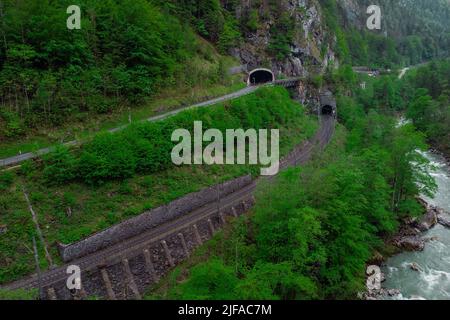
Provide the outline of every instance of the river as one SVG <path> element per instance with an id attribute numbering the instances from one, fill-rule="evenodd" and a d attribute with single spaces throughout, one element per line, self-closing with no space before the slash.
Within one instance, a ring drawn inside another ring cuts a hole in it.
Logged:
<path id="1" fill-rule="evenodd" d="M 387 261 L 385 266 L 382 271 L 385 273 L 386 281 L 382 286 L 387 289 L 397 289 L 402 293 L 392 299 L 401 300 L 450 300 L 450 230 L 440 225 L 438 225 L 421 236 L 426 237 L 437 237 L 436 241 L 427 242 L 424 252 L 405 252 L 392 257 Z M 431 204 L 442 208 L 450 213 L 450 167 L 447 166 L 443 158 L 437 155 L 430 153 L 423 154 L 429 159 L 436 168 L 431 174 L 435 177 L 438 189 L 434 199 L 424 198 Z M 420 272 L 414 271 L 410 268 L 412 263 L 416 263 L 421 268 Z"/>

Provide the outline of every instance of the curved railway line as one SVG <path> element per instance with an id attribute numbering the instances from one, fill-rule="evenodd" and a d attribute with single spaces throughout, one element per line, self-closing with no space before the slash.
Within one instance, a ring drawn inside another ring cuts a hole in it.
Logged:
<path id="1" fill-rule="evenodd" d="M 11 290 L 41 288 L 41 298 L 54 299 L 75 299 L 90 296 L 102 296 L 111 299 L 141 298 L 141 294 L 150 285 L 159 281 L 160 277 L 177 264 L 186 259 L 195 248 L 213 236 L 216 230 L 222 227 L 230 216 L 235 217 L 247 211 L 254 203 L 254 191 L 258 183 L 263 180 L 272 181 L 273 177 L 262 177 L 223 198 L 196 209 L 188 214 L 162 224 L 119 243 L 110 246 L 75 260 L 65 265 L 42 273 L 40 277 L 36 274 L 1 287 Z M 331 139 L 335 126 L 335 116 L 323 114 L 321 118 L 321 127 L 312 139 L 294 148 L 280 163 L 281 169 L 306 163 L 315 151 L 323 149 Z M 205 107 L 244 96 L 257 90 L 259 86 L 274 85 L 294 88 L 302 78 L 290 78 L 263 85 L 246 88 L 231 94 L 150 118 L 144 121 L 159 121 L 175 115 L 184 110 Z M 81 268 L 83 286 L 81 290 L 71 292 L 67 289 L 66 282 L 69 276 L 66 269 L 70 266 L 77 266 Z M 52 151 L 52 146 L 38 151 L 0 160 L 0 167 L 16 165 Z M 72 141 L 65 144 L 69 146 L 79 145 L 81 141 Z M 110 132 L 120 131 L 127 126 L 123 126 L 110 130 Z"/>
<path id="2" fill-rule="evenodd" d="M 4 286 L 8 290 L 42 288 L 47 299 L 80 299 L 87 296 L 102 296 L 111 299 L 118 299 L 141 298 L 141 294 L 150 285 L 157 282 L 165 273 L 180 262 L 186 259 L 195 248 L 213 236 L 216 230 L 226 223 L 227 219 L 246 212 L 254 203 L 254 191 L 259 181 L 266 178 L 259 178 L 243 188 L 219 200 L 197 209 L 186 215 L 168 222 L 122 242 L 76 260 L 55 269 L 44 272 L 39 281 L 37 274 Z M 281 169 L 306 163 L 316 149 L 323 149 L 329 142 L 333 134 L 335 126 L 335 119 L 331 116 L 322 116 L 320 129 L 310 141 L 298 146 L 280 162 Z M 83 289 L 72 293 L 65 287 L 68 276 L 66 272 L 68 265 L 78 265 L 82 271 Z"/>

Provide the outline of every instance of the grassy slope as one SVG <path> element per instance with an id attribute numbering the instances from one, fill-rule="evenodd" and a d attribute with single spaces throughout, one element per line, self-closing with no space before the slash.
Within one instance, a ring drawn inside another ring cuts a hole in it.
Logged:
<path id="1" fill-rule="evenodd" d="M 51 245 L 52 257 L 57 260 L 57 254 L 54 241 L 69 242 L 75 241 L 142 212 L 169 202 L 188 193 L 197 191 L 205 187 L 248 173 L 255 173 L 258 168 L 247 166 L 184 166 L 153 174 L 136 176 L 126 181 L 113 181 L 98 187 L 87 186 L 81 183 L 73 183 L 55 187 L 45 186 L 38 171 L 28 175 L 17 173 L 9 189 L 0 193 L 0 224 L 8 225 L 8 233 L 0 237 L 0 283 L 12 281 L 34 271 L 30 236 L 34 228 L 21 191 L 24 184 L 30 193 L 32 202 L 40 220 L 40 224 L 47 242 Z M 295 145 L 312 136 L 318 127 L 316 121 L 300 113 L 298 117 L 290 122 L 288 126 L 280 128 L 281 144 L 281 154 L 286 154 Z M 284 93 L 282 98 L 278 93 L 278 99 L 290 104 L 290 108 L 300 108 L 301 106 L 293 102 Z M 282 88 L 266 88 L 265 98 L 271 93 L 284 92 Z M 233 102 L 238 104 L 247 99 L 258 97 L 258 92 L 249 96 L 238 99 Z M 41 249 L 41 262 L 43 269 L 47 266 Z M 66 217 L 69 206 L 72 211 L 72 217 Z"/>

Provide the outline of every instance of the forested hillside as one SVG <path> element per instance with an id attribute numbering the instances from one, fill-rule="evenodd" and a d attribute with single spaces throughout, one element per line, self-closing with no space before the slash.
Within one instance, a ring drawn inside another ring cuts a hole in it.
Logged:
<path id="1" fill-rule="evenodd" d="M 83 142 L 73 148 L 58 146 L 47 155 L 0 172 L 0 284 L 17 280 L 35 271 L 32 237 L 37 231 L 24 196 L 27 191 L 45 240 L 37 245 L 41 269 L 48 270 L 52 264 L 43 252 L 46 244 L 55 263 L 61 264 L 56 243 L 71 243 L 185 195 L 236 177 L 257 172 L 259 166 L 174 166 L 170 156 L 173 130 L 192 127 L 193 121 L 202 120 L 207 128 L 280 129 L 281 156 L 317 133 L 317 115 L 291 99 L 301 94 L 312 96 L 327 86 L 337 98 L 339 123 L 332 141 L 325 152 L 314 152 L 309 164 L 288 170 L 269 183 L 259 185 L 256 207 L 244 217 L 235 220 L 148 293 L 149 298 L 218 299 L 354 299 L 364 288 L 367 264 L 379 256 L 389 256 L 395 250 L 383 242 L 397 232 L 403 220 L 419 216 L 425 211 L 416 199 L 420 193 L 431 196 L 436 187 L 423 152 L 429 142 L 450 153 L 450 63 L 446 60 L 420 67 L 402 80 L 395 73 L 374 77 L 354 73 L 351 66 L 360 65 L 395 69 L 450 54 L 450 2 L 446 0 L 294 0 L 78 0 L 82 13 L 82 30 L 68 30 L 66 8 L 73 3 L 69 0 L 0 0 L 0 158 L 24 151 L 22 142 L 30 140 L 27 152 L 36 149 L 37 137 L 47 146 L 74 139 Z M 206 108 L 186 110 L 160 122 L 138 122 L 147 117 L 245 87 L 245 74 L 229 75 L 228 68 L 239 65 L 270 68 L 277 78 L 304 77 L 294 95 L 277 86 L 257 88 L 252 94 Z M 365 26 L 367 5 L 378 4 L 382 7 L 382 31 L 368 31 Z M 399 127 L 398 116 L 403 112 L 413 122 Z M 102 131 L 126 124 L 114 133 Z"/>
<path id="2" fill-rule="evenodd" d="M 212 48 L 196 35 L 187 22 L 167 12 L 153 1 L 143 0 L 83 0 L 78 2 L 82 10 L 82 29 L 69 31 L 66 26 L 66 9 L 72 2 L 64 0 L 23 1 L 1 0 L 0 49 L 0 139 L 17 137 L 27 133 L 27 129 L 58 126 L 70 120 L 75 122 L 87 120 L 89 115 L 109 113 L 120 108 L 135 107 L 167 88 L 176 87 L 180 90 L 201 85 L 205 86 L 226 80 L 223 61 Z"/>
<path id="3" fill-rule="evenodd" d="M 123 0 L 83 0 L 78 3 L 82 9 L 82 29 L 69 31 L 66 26 L 68 0 L 27 1 L 1 0 L 0 45 L 0 137 L 3 141 L 25 137 L 31 132 L 40 133 L 44 140 L 55 140 L 44 135 L 42 127 L 49 129 L 71 123 L 89 122 L 93 116 L 122 112 L 144 105 L 162 93 L 167 97 L 177 95 L 167 89 L 178 88 L 178 94 L 194 92 L 196 87 L 208 88 L 217 84 L 230 85 L 225 58 L 217 53 L 234 56 L 236 64 L 246 64 L 250 68 L 263 66 L 271 68 L 279 77 L 315 74 L 338 64 L 366 65 L 391 68 L 401 64 L 414 64 L 448 53 L 450 48 L 450 4 L 445 0 L 381 1 L 383 27 L 381 31 L 369 31 L 365 29 L 367 2 L 343 0 L 307 0 L 295 3 L 288 1 L 237 1 L 202 0 L 196 1 L 172 0 Z M 74 133 L 59 133 L 58 139 Z"/>
<path id="4" fill-rule="evenodd" d="M 322 5 L 329 11 L 332 16 L 337 17 L 345 32 L 342 36 L 348 43 L 348 56 L 345 60 L 357 65 L 367 65 L 391 68 L 398 64 L 412 65 L 441 56 L 448 56 L 450 51 L 450 2 L 446 0 L 383 0 L 371 1 L 365 0 L 361 1 L 347 0 L 321 0 Z M 366 21 L 369 16 L 366 12 L 369 5 L 379 5 L 381 9 L 381 30 L 369 31 L 366 26 Z"/>
<path id="5" fill-rule="evenodd" d="M 297 144 L 302 142 L 314 135 L 317 129 L 317 124 L 314 118 L 307 116 L 305 108 L 292 100 L 286 88 L 263 88 L 248 96 L 208 108 L 185 111 L 172 118 L 160 122 L 135 124 L 120 132 L 112 133 L 99 133 L 92 140 L 76 150 L 60 147 L 40 161 L 24 163 L 19 170 L 11 171 L 0 171 L 0 226 L 8 226 L 7 236 L 0 237 L 0 285 L 26 276 L 34 270 L 33 255 L 27 248 L 32 248 L 31 235 L 36 233 L 22 193 L 23 188 L 27 189 L 40 223 L 44 226 L 43 235 L 50 245 L 50 254 L 59 262 L 59 254 L 55 243 L 72 243 L 148 210 L 161 206 L 192 192 L 238 177 L 259 172 L 259 166 L 249 165 L 213 165 L 175 166 L 171 159 L 171 151 L 176 144 L 171 141 L 172 132 L 178 128 L 193 128 L 193 121 L 202 121 L 205 128 L 220 128 L 224 133 L 227 128 L 276 128 L 280 130 L 280 152 L 283 157 Z M 42 247 L 38 243 L 42 269 L 49 268 Z"/>
<path id="6" fill-rule="evenodd" d="M 364 79 L 370 83 L 370 88 L 362 90 L 356 84 L 359 79 L 350 72 L 343 76 L 334 75 L 327 81 L 334 86 L 338 95 L 339 118 L 341 125 L 336 132 L 332 143 L 324 153 L 316 156 L 308 165 L 282 173 L 276 181 L 259 187 L 256 206 L 248 216 L 243 217 L 205 246 L 187 263 L 178 268 L 149 295 L 153 298 L 176 299 L 298 299 L 302 300 L 319 299 L 356 299 L 357 293 L 364 290 L 366 266 L 376 257 L 392 254 L 394 250 L 385 244 L 383 240 L 397 232 L 403 218 L 421 216 L 423 209 L 415 198 L 420 193 L 431 195 L 435 189 L 434 181 L 427 171 L 429 164 L 419 151 L 426 149 L 425 138 L 413 125 L 397 126 L 395 97 L 400 94 L 400 86 L 396 77 L 385 76 L 379 79 Z M 388 80 L 392 85 L 385 85 Z"/>
<path id="7" fill-rule="evenodd" d="M 411 73 L 407 80 L 404 90 L 404 94 L 408 99 L 406 114 L 420 130 L 424 132 L 431 143 L 450 157 L 450 60 L 435 61 Z"/>

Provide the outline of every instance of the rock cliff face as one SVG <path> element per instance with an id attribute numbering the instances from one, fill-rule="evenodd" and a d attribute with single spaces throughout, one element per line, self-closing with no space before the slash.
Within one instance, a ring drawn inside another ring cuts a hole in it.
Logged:
<path id="1" fill-rule="evenodd" d="M 327 30 L 327 21 L 324 17 L 329 17 L 328 9 L 336 7 L 337 11 L 330 13 L 346 32 L 355 29 L 385 36 L 393 39 L 399 53 L 409 57 L 412 55 L 411 51 L 419 50 L 417 59 L 412 57 L 412 63 L 443 55 L 450 49 L 450 0 L 276 0 L 222 0 L 222 5 L 241 23 L 243 38 L 239 46 L 231 50 L 231 54 L 239 59 L 251 69 L 258 67 L 266 67 L 272 69 L 278 76 L 304 76 L 322 71 L 329 65 L 339 66 L 336 55 L 332 48 L 336 48 L 335 30 Z M 370 5 L 378 5 L 381 9 L 381 30 L 368 30 L 365 25 L 369 16 L 367 10 Z M 385 44 L 381 43 L 381 55 Z M 234 3 L 231 10 L 229 4 Z"/>
<path id="2" fill-rule="evenodd" d="M 258 25 L 256 30 L 247 30 L 240 46 L 232 50 L 231 54 L 242 61 L 250 70 L 257 67 L 266 67 L 272 69 L 277 77 L 306 76 L 311 73 L 316 73 L 322 71 L 329 65 L 337 65 L 338 63 L 334 53 L 331 49 L 332 45 L 325 39 L 334 39 L 334 36 L 327 37 L 327 32 L 324 26 L 323 17 L 320 6 L 317 0 L 280 0 L 274 4 L 267 0 L 263 0 L 255 4 L 255 2 L 242 0 L 240 5 L 236 7 L 235 14 L 239 21 L 243 16 L 252 13 L 258 17 Z M 280 32 L 284 37 L 287 50 L 280 56 L 275 48 L 271 53 L 270 47 L 277 41 L 275 37 L 280 37 Z M 284 18 L 288 19 L 294 28 L 288 28 L 291 33 L 288 37 L 278 30 L 276 24 Z"/>

